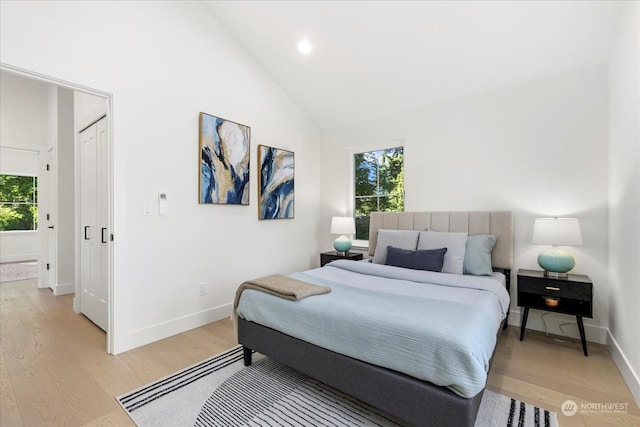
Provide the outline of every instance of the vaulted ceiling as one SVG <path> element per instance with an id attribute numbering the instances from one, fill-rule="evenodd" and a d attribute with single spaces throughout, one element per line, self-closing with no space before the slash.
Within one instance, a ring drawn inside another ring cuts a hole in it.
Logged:
<path id="1" fill-rule="evenodd" d="M 607 62 L 621 3 L 617 1 L 205 1 L 206 6 L 229 32 L 322 130 L 385 116 L 509 85 L 600 63 Z M 310 55 L 302 55 L 297 48 L 298 41 L 306 37 L 314 47 Z"/>

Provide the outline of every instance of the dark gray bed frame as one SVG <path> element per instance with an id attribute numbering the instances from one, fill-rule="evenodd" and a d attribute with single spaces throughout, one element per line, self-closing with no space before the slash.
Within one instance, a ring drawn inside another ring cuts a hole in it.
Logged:
<path id="1" fill-rule="evenodd" d="M 420 380 L 402 373 L 364 362 L 334 352 L 253 322 L 238 318 L 238 341 L 243 347 L 245 366 L 250 366 L 252 351 L 256 351 L 264 355 L 405 421 L 416 426 L 448 426 L 473 427 L 475 422 L 484 390 L 472 398 L 464 398 L 444 387 Z M 495 220 L 491 220 L 491 213 L 488 213 L 491 225 L 496 222 L 496 226 L 508 228 L 509 233 L 502 238 L 511 253 L 512 239 L 511 212 L 506 219 L 503 212 L 499 212 Z M 374 229 L 373 222 L 381 224 L 384 218 L 384 228 L 393 228 L 388 225 L 388 214 L 373 216 L 371 231 L 377 233 L 378 226 Z M 507 279 L 506 286 L 510 290 L 510 268 L 495 268 L 504 272 Z M 493 225 L 490 230 L 472 233 L 469 229 L 469 234 L 496 233 Z M 501 335 L 499 331 L 507 328 L 507 318 L 498 332 L 498 342 Z M 478 217 L 467 213 L 470 224 Z M 462 213 L 451 213 L 457 221 Z M 456 231 L 449 224 L 446 231 Z M 432 213 L 428 213 L 429 219 L 433 225 Z M 423 212 L 418 216 L 423 222 Z M 440 218 L 440 213 L 435 213 L 434 217 Z M 403 213 L 400 215 L 415 215 L 412 213 Z M 418 226 L 424 231 L 422 222 Z M 448 217 L 447 224 L 452 222 Z"/>

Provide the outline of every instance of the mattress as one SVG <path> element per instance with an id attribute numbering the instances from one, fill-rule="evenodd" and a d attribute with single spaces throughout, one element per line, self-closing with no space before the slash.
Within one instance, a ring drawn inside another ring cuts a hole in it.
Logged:
<path id="1" fill-rule="evenodd" d="M 508 310 L 509 298 L 500 275 L 492 277 L 464 276 L 413 270 L 377 264 L 346 261 L 336 261 L 322 268 L 292 274 L 291 277 L 311 283 L 332 287 L 330 294 L 310 297 L 297 301 L 289 301 L 259 291 L 247 290 L 243 292 L 237 310 L 238 316 L 330 350 L 359 360 L 388 368 L 450 389 L 462 397 L 473 397 L 484 388 L 498 329 Z"/>

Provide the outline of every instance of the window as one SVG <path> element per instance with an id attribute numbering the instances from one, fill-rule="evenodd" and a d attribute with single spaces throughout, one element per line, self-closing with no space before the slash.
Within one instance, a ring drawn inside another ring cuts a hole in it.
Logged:
<path id="1" fill-rule="evenodd" d="M 3 175 L 0 174 L 0 231 L 29 230 L 37 230 L 37 177 L 33 176 Z"/>
<path id="2" fill-rule="evenodd" d="M 354 213 L 356 225 L 356 240 L 369 240 L 369 221 L 371 212 L 404 211 L 404 161 L 403 146 L 354 154 L 355 167 L 354 188 Z"/>

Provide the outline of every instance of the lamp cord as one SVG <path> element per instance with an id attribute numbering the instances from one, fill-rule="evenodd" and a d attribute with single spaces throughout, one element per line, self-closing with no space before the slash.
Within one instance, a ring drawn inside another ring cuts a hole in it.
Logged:
<path id="1" fill-rule="evenodd" d="M 563 329 L 563 326 L 570 325 L 578 325 L 574 322 L 566 322 L 558 325 L 559 330 L 563 333 L 565 337 L 572 339 L 570 340 L 565 340 L 557 338 L 553 338 L 556 342 L 571 343 L 576 343 L 574 339 Z M 551 312 L 548 312 L 541 315 L 543 321 L 545 336 L 549 336 L 548 326 L 547 325 L 546 316 L 551 315 Z"/>

